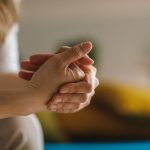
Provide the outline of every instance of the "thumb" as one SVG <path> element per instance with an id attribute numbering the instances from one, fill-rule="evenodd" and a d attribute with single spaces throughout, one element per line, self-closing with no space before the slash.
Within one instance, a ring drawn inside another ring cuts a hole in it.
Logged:
<path id="1" fill-rule="evenodd" d="M 80 59 L 89 53 L 92 49 L 92 43 L 90 42 L 85 42 L 80 44 L 79 44 L 71 48 L 69 49 L 71 50 L 68 50 L 59 54 L 58 54 L 61 58 L 63 62 L 64 65 L 68 65 Z"/>

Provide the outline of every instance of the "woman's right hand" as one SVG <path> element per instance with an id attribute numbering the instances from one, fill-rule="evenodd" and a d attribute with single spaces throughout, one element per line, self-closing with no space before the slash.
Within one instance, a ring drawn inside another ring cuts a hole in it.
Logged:
<path id="1" fill-rule="evenodd" d="M 90 42 L 86 42 L 80 44 L 73 47 L 69 50 L 58 54 L 56 54 L 51 58 L 49 59 L 35 72 L 30 81 L 27 82 L 27 86 L 26 87 L 27 89 L 33 97 L 33 99 L 31 103 L 31 108 L 30 113 L 35 112 L 48 110 L 46 104 L 50 98 L 54 93 L 58 91 L 58 88 L 62 85 L 66 83 L 79 81 L 83 79 L 85 76 L 84 72 L 76 65 L 72 62 L 74 62 L 80 59 L 86 55 L 91 51 L 92 47 L 92 43 Z"/>

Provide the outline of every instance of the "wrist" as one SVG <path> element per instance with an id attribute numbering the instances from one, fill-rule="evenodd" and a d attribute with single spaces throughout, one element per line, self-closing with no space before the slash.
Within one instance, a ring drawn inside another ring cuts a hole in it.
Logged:
<path id="1" fill-rule="evenodd" d="M 19 116 L 30 115 L 28 114 L 32 113 L 32 109 L 31 104 L 33 105 L 31 101 L 32 96 L 31 94 L 23 84 L 20 88 L 16 88 L 12 89 L 0 90 L 0 118 L 5 118 L 10 117 Z"/>
<path id="2" fill-rule="evenodd" d="M 31 81 L 26 81 L 26 83 L 24 85 L 24 92 L 26 93 L 27 101 L 28 108 L 27 110 L 30 114 L 33 113 L 41 111 L 45 111 L 47 108 L 47 102 L 49 99 L 49 97 L 47 93 L 43 92 L 43 90 L 39 88 Z"/>

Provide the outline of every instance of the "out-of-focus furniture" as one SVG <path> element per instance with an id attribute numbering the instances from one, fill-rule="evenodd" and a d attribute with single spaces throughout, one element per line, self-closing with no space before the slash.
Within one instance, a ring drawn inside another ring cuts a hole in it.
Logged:
<path id="1" fill-rule="evenodd" d="M 48 141 L 70 142 L 74 142 L 83 141 L 81 142 L 95 141 L 99 142 L 100 141 L 137 140 L 141 140 L 150 139 L 150 94 L 149 90 L 140 88 L 134 86 L 124 85 L 113 83 L 108 83 L 106 82 L 101 84 L 97 89 L 90 106 L 79 112 L 74 114 L 66 114 L 42 113 L 38 114 L 44 128 L 45 135 Z"/>

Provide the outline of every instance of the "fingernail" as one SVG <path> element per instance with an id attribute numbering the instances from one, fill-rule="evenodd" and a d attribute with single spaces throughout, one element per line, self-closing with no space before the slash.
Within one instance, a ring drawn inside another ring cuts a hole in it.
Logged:
<path id="1" fill-rule="evenodd" d="M 70 91 L 67 89 L 62 89 L 61 88 L 60 93 L 68 93 Z"/>
<path id="2" fill-rule="evenodd" d="M 92 44 L 89 40 L 88 42 L 85 42 L 81 44 L 82 48 L 88 50 L 86 51 L 90 51 L 92 48 Z"/>

